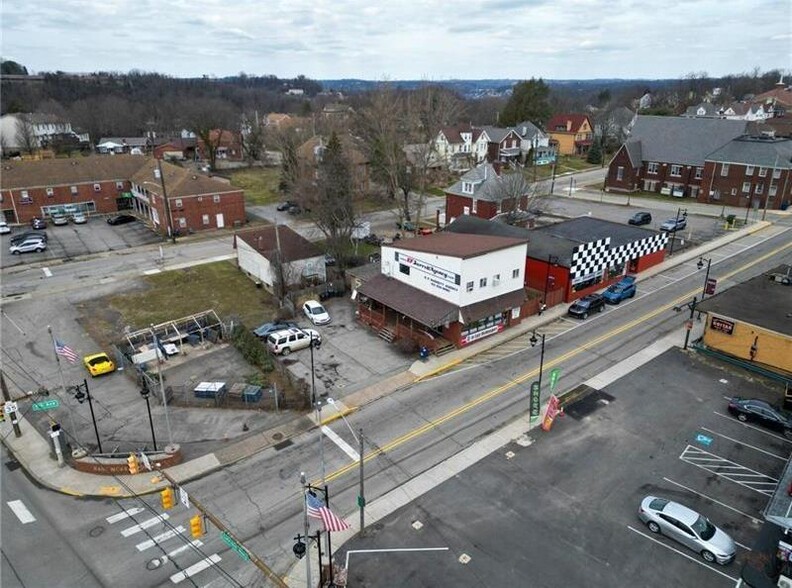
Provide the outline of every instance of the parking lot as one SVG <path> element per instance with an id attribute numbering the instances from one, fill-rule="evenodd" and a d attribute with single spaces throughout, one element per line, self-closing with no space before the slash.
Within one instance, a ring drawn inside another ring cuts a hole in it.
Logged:
<path id="1" fill-rule="evenodd" d="M 677 349 L 673 349 L 570 408 L 549 434 L 535 428 L 530 435 L 534 442 L 527 447 L 512 443 L 378 523 L 365 538 L 347 542 L 339 556 L 356 549 L 445 548 L 449 550 L 351 554 L 349 573 L 350 586 L 390 586 L 395 578 L 409 578 L 412 586 L 528 585 L 533 586 L 735 586 L 742 563 L 749 557 L 762 523 L 762 514 L 792 448 L 792 442 L 757 426 L 742 423 L 727 413 L 727 398 L 737 395 L 772 399 L 773 390 Z M 725 566 L 705 562 L 700 555 L 663 536 L 652 533 L 637 517 L 638 505 L 649 494 L 680 502 L 707 517 L 737 542 L 736 561 Z M 412 527 L 415 520 L 423 523 L 420 531 Z"/>
<path id="2" fill-rule="evenodd" d="M 9 254 L 10 239 L 15 235 L 34 230 L 28 225 L 14 228 L 11 233 L 2 236 L 2 248 L 0 258 L 3 267 L 35 262 L 42 262 L 56 259 L 67 260 L 86 255 L 118 250 L 160 242 L 161 238 L 141 222 L 137 222 L 116 226 L 107 225 L 105 216 L 89 216 L 86 224 L 77 225 L 72 223 L 56 227 L 49 221 L 46 229 L 35 232 L 46 232 L 48 239 L 47 250 L 40 253 L 33 252 L 16 255 Z"/>

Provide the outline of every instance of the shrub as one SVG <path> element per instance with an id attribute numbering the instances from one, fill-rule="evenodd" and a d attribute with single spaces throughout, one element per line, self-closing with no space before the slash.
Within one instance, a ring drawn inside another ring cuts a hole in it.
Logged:
<path id="1" fill-rule="evenodd" d="M 259 368 L 265 372 L 271 372 L 274 368 L 272 358 L 263 344 L 253 333 L 240 324 L 235 326 L 231 335 L 231 340 L 236 349 L 238 349 L 248 363 Z"/>

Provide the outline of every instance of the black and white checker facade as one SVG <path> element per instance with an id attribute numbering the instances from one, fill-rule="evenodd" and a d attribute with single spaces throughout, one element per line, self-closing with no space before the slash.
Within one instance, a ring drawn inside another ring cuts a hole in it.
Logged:
<path id="1" fill-rule="evenodd" d="M 575 247 L 572 254 L 569 275 L 572 284 L 580 283 L 594 276 L 601 276 L 606 269 L 627 263 L 630 259 L 636 259 L 661 250 L 665 248 L 668 240 L 667 233 L 660 233 L 650 237 L 624 244 L 614 249 L 610 247 L 610 237 L 582 244 Z"/>

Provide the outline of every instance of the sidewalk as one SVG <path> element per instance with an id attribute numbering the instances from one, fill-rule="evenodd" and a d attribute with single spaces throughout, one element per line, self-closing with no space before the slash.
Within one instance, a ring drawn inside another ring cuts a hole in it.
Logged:
<path id="1" fill-rule="evenodd" d="M 107 476 L 79 472 L 69 467 L 59 468 L 51 453 L 49 440 L 24 419 L 20 417 L 21 438 L 14 437 L 9 417 L 0 426 L 3 442 L 25 470 L 42 486 L 73 496 L 111 496 L 120 498 L 154 492 L 167 485 L 150 472 L 133 475 Z M 408 370 L 386 378 L 359 391 L 335 400 L 335 408 L 328 407 L 323 411 L 321 424 L 326 424 L 413 383 L 443 372 L 473 356 L 484 352 L 542 326 L 565 314 L 567 305 L 562 304 L 546 310 L 543 314 L 529 317 L 519 325 L 485 339 L 472 346 L 457 350 L 447 355 L 414 362 Z M 166 471 L 181 484 L 202 477 L 312 429 L 320 425 L 314 413 L 299 417 L 273 429 L 252 435 L 214 452 L 170 468 Z M 768 222 L 759 222 L 720 237 L 699 247 L 682 252 L 641 274 L 639 281 L 700 256 L 768 226 Z"/>

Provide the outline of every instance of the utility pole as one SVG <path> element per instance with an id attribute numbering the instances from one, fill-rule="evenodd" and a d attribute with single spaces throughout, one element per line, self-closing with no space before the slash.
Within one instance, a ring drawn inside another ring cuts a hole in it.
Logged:
<path id="1" fill-rule="evenodd" d="M 363 431 L 361 427 L 359 430 L 359 482 L 360 494 L 358 497 L 360 520 L 359 532 L 361 536 L 363 535 L 365 526 L 365 505 L 364 482 L 364 442 Z"/>
<path id="2" fill-rule="evenodd" d="M 166 191 L 166 187 L 161 165 L 161 160 L 157 157 L 157 174 L 161 182 L 162 194 L 167 223 L 167 229 L 171 238 L 172 243 L 176 244 L 176 238 L 170 206 Z"/>
<path id="3" fill-rule="evenodd" d="M 161 349 L 160 342 L 152 324 L 151 323 L 150 328 L 155 348 L 155 358 L 157 362 L 157 369 L 160 392 L 163 404 L 168 438 L 168 446 L 166 447 L 166 451 L 173 448 L 173 439 L 168 410 L 167 401 L 161 369 L 161 364 L 160 354 L 165 357 L 164 349 Z"/>
<path id="4" fill-rule="evenodd" d="M 16 409 L 7 414 L 11 419 L 12 424 L 15 436 L 18 438 L 22 436 Z M 0 369 L 0 389 L 2 392 L 3 401 L 7 402 L 12 402 L 4 377 L 4 373 Z M 5 409 L 4 405 L 3 409 Z"/>

